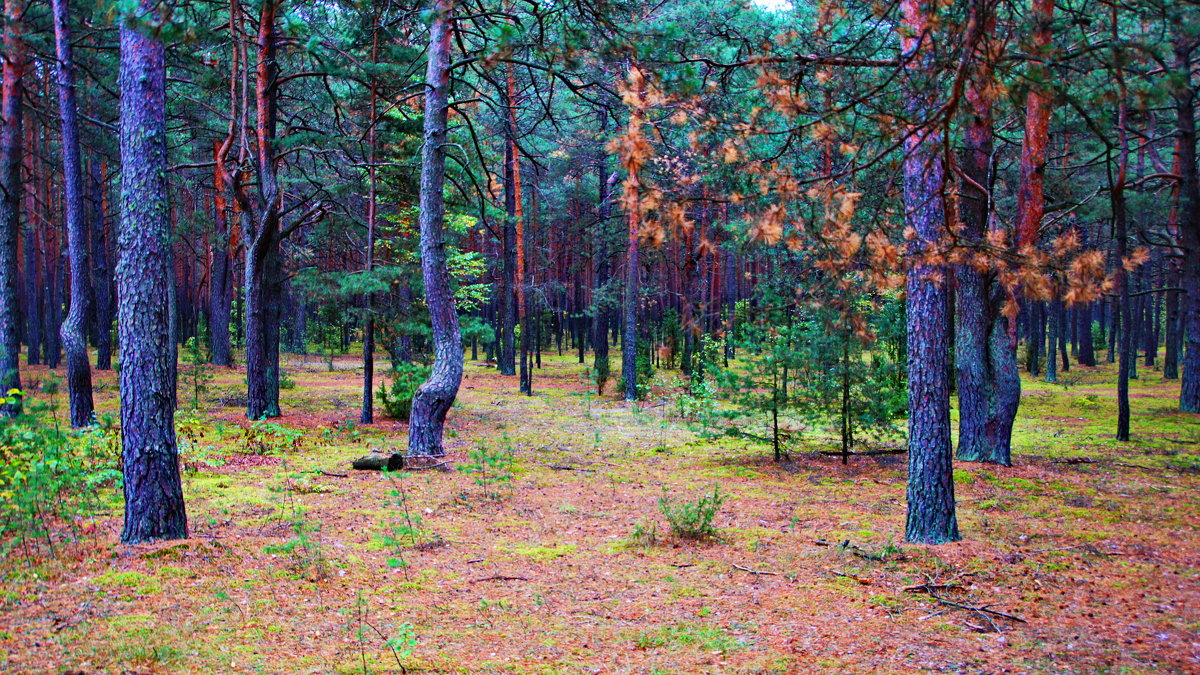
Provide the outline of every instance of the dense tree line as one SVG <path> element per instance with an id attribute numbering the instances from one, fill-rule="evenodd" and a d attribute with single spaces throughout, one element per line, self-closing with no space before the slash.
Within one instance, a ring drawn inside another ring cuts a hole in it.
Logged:
<path id="1" fill-rule="evenodd" d="M 959 396 L 958 459 L 1010 465 L 1022 369 L 1052 381 L 1074 365 L 1119 362 L 1119 439 L 1129 440 L 1128 387 L 1141 362 L 1181 381 L 1180 410 L 1200 413 L 1200 177 L 1196 164 L 1196 70 L 1200 15 L 1190 3 L 967 0 L 952 3 L 823 1 L 773 7 L 701 2 L 524 2 L 379 0 L 309 4 L 285 0 L 82 2 L 5 0 L 0 93 L 0 366 L 5 390 L 20 389 L 19 360 L 58 368 L 65 353 L 72 425 L 92 423 L 90 344 L 98 371 L 120 366 L 128 541 L 183 536 L 186 527 L 174 447 L 176 351 L 195 337 L 218 367 L 244 360 L 248 419 L 280 416 L 281 351 L 347 351 L 351 342 L 363 344 L 363 423 L 375 420 L 375 352 L 381 347 L 397 370 L 416 360 L 432 366 L 412 400 L 409 453 L 441 455 L 443 424 L 461 382 L 465 348 L 515 378 L 513 391 L 534 396 L 542 352 L 574 350 L 600 391 L 636 400 L 649 368 L 677 368 L 693 382 L 773 350 L 771 410 L 799 406 L 796 389 L 819 375 L 803 358 L 841 362 L 843 449 L 849 449 L 851 354 L 894 352 L 907 393 L 910 542 L 955 540 L 950 396 Z M 906 338 L 881 336 L 878 316 L 903 301 Z M 799 351 L 804 329 L 838 338 L 839 352 Z M 618 369 L 608 363 L 614 343 L 624 356 Z"/>

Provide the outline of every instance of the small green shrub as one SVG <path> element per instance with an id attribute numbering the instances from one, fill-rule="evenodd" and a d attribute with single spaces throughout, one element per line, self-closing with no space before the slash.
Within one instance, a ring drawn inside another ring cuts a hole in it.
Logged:
<path id="1" fill-rule="evenodd" d="M 178 372 L 178 376 L 184 379 L 186 388 L 191 394 L 191 406 L 193 410 L 199 409 L 200 398 L 207 392 L 214 377 L 208 364 L 208 359 L 198 339 L 194 336 L 187 339 L 184 345 L 184 352 L 182 358 L 183 366 Z"/>
<path id="2" fill-rule="evenodd" d="M 505 447 L 490 448 L 482 444 L 468 454 L 470 462 L 461 466 L 462 472 L 476 474 L 474 482 L 483 489 L 485 498 L 497 501 L 503 497 L 502 489 L 511 487 L 514 475 L 512 469 L 514 459 L 509 439 L 506 434 L 503 438 Z"/>
<path id="3" fill-rule="evenodd" d="M 412 399 L 417 389 L 429 376 L 430 368 L 412 364 L 399 364 L 391 373 L 392 383 L 390 389 L 386 381 L 382 381 L 376 395 L 387 416 L 402 421 L 408 421 L 411 413 Z"/>
<path id="4" fill-rule="evenodd" d="M 256 420 L 244 427 L 236 446 L 237 452 L 250 455 L 267 455 L 299 450 L 303 442 L 303 434 L 300 430 L 289 428 L 277 423 L 260 420 Z"/>
<path id="5" fill-rule="evenodd" d="M 84 520 L 102 508 L 98 495 L 119 489 L 122 477 L 120 470 L 121 452 L 119 431 L 112 427 L 111 418 L 105 417 L 104 423 L 78 431 L 69 431 L 60 427 L 51 407 L 33 399 L 26 399 L 22 392 L 10 392 L 6 399 L 22 398 L 20 411 L 15 417 L 0 419 L 0 556 L 18 548 L 31 560 L 44 544 L 51 555 L 56 553 L 55 543 L 75 538 L 94 528 Z"/>
<path id="6" fill-rule="evenodd" d="M 714 487 L 711 495 L 702 495 L 698 500 L 677 502 L 664 490 L 664 495 L 658 500 L 659 509 L 669 522 L 673 534 L 680 538 L 701 540 L 715 536 L 717 532 L 713 525 L 714 518 L 721 505 L 726 501 L 726 496 L 721 494 L 718 487 Z"/>

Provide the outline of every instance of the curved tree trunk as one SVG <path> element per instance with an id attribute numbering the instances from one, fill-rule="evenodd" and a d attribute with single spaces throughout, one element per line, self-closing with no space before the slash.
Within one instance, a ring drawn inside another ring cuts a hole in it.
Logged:
<path id="1" fill-rule="evenodd" d="M 443 231 L 445 210 L 444 197 L 447 121 L 449 98 L 450 29 L 453 0 L 434 0 L 427 69 L 421 177 L 419 199 L 419 223 L 422 270 L 431 321 L 434 346 L 434 362 L 429 379 L 419 387 L 413 399 L 409 431 L 409 455 L 444 456 L 442 439 L 445 417 L 456 397 L 463 375 L 463 355 L 458 318 L 451 289 Z"/>
<path id="2" fill-rule="evenodd" d="M 121 219 L 117 276 L 119 292 L 119 327 L 121 351 L 120 387 L 125 507 L 125 520 L 121 541 L 127 543 L 187 537 L 187 525 L 175 436 L 171 368 L 176 355 L 169 333 L 169 291 L 172 249 L 166 179 L 167 165 L 165 110 L 165 50 L 161 41 L 140 31 L 134 21 L 122 20 L 120 24 L 120 140 L 122 165 L 121 180 Z M 136 8 L 140 15 L 156 13 L 159 8 L 156 0 L 141 0 Z"/>
<path id="3" fill-rule="evenodd" d="M 69 250 L 71 291 L 69 312 L 60 330 L 67 362 L 67 383 L 72 427 L 78 428 L 94 423 L 94 411 L 91 376 L 85 330 L 88 307 L 87 283 L 89 272 L 85 226 L 83 214 L 83 201 L 73 59 L 70 38 L 68 0 L 52 0 L 54 30 L 57 60 L 57 85 L 62 134 L 62 151 L 64 186 L 64 205 Z"/>

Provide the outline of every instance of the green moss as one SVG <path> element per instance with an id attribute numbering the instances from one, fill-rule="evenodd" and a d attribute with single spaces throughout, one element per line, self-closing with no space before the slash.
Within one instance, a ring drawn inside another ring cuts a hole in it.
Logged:
<path id="1" fill-rule="evenodd" d="M 529 558 L 536 562 L 548 562 L 574 553 L 578 547 L 574 544 L 560 544 L 556 543 L 550 546 L 528 545 L 518 545 L 504 549 L 512 553 Z"/>
<path id="2" fill-rule="evenodd" d="M 130 571 L 128 572 L 112 572 L 99 576 L 93 580 L 94 584 L 122 600 L 134 600 L 141 596 L 159 593 L 161 589 L 159 582 L 154 578 L 139 572 Z"/>

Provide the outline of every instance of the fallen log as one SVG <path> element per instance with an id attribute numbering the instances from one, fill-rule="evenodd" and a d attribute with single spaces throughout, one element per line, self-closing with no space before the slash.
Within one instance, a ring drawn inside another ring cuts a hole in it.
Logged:
<path id="1" fill-rule="evenodd" d="M 390 453 L 386 454 L 377 452 L 372 452 L 367 455 L 361 457 L 353 461 L 352 468 L 358 470 L 375 470 L 400 471 L 404 469 L 404 455 L 396 453 Z"/>

